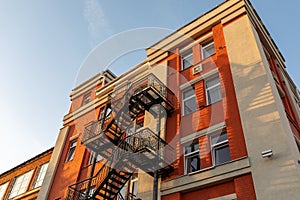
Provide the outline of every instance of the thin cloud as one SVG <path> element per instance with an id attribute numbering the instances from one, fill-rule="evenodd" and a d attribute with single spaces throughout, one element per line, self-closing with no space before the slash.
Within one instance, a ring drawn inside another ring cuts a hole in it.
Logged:
<path id="1" fill-rule="evenodd" d="M 98 44 L 103 36 L 103 34 L 110 34 L 112 31 L 107 19 L 106 18 L 103 10 L 101 6 L 97 0 L 85 0 L 84 12 L 84 16 L 87 21 L 88 25 L 88 30 L 92 40 L 92 45 Z"/>

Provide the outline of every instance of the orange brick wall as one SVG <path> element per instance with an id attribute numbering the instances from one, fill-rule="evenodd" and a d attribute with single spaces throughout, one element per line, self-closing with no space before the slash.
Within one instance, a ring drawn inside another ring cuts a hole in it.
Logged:
<path id="1" fill-rule="evenodd" d="M 163 196 L 162 195 L 162 200 L 195 200 L 193 199 L 201 200 L 205 200 L 213 198 L 216 198 L 236 193 L 238 200 L 256 200 L 256 195 L 255 195 L 253 183 L 251 174 L 247 174 L 242 176 L 234 178 L 233 180 L 224 183 L 218 184 L 193 191 L 188 192 L 186 191 L 178 192 Z"/>
<path id="2" fill-rule="evenodd" d="M 235 186 L 235 190 L 237 195 L 237 199 L 240 200 L 256 200 L 256 197 L 253 182 L 251 174 L 248 174 L 243 176 L 235 178 L 234 180 Z"/>
<path id="3" fill-rule="evenodd" d="M 210 58 L 203 60 L 203 71 L 195 75 L 192 74 L 192 67 L 181 71 L 181 59 L 179 55 L 179 49 L 177 49 L 167 58 L 170 74 L 173 70 L 179 72 L 174 75 L 168 77 L 168 86 L 175 94 L 179 99 L 174 112 L 167 120 L 166 133 L 166 141 L 176 148 L 176 156 L 175 169 L 169 178 L 173 178 L 182 175 L 184 171 L 183 152 L 183 148 L 180 142 L 180 138 L 184 137 L 196 132 L 207 128 L 218 123 L 225 122 L 228 136 L 231 158 L 233 160 L 247 156 L 247 152 L 241 122 L 231 71 L 224 36 L 222 24 L 217 24 L 212 30 L 215 48 L 216 53 Z M 196 111 L 183 117 L 181 112 L 181 91 L 179 91 L 179 86 L 212 70 L 218 68 L 223 99 L 211 105 L 206 106 L 205 87 L 204 80 L 200 80 L 193 85 L 195 91 L 196 99 L 198 106 Z M 212 165 L 210 150 L 210 146 L 208 137 L 199 138 L 200 144 L 201 169 Z M 199 44 L 193 47 L 194 63 L 199 62 L 201 57 Z"/>
<path id="4" fill-rule="evenodd" d="M 67 194 L 68 186 L 72 185 L 81 180 L 88 178 L 90 171 L 90 164 L 88 167 L 87 165 L 89 153 L 86 148 L 81 142 L 80 136 L 74 140 L 77 140 L 77 144 L 73 160 L 65 162 L 69 149 L 70 139 L 73 135 L 74 136 L 78 135 L 78 133 L 83 133 L 85 125 L 97 119 L 99 114 L 100 108 L 94 108 L 96 109 L 86 114 L 75 120 L 76 123 L 72 122 L 70 126 L 66 141 L 63 149 L 59 163 L 52 185 L 51 190 L 49 194 L 48 199 L 64 198 Z"/>

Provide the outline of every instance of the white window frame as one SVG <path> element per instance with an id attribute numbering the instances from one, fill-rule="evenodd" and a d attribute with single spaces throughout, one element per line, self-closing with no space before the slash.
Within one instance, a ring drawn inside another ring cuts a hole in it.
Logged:
<path id="1" fill-rule="evenodd" d="M 134 195 L 134 197 L 137 197 L 138 192 L 137 188 L 138 190 L 138 175 L 137 173 L 133 175 L 129 183 L 129 193 L 132 195 Z M 136 194 L 134 193 L 136 190 Z"/>
<path id="2" fill-rule="evenodd" d="M 45 163 L 39 166 L 39 167 L 36 177 L 33 187 L 34 188 L 40 187 L 42 185 L 44 178 L 46 174 L 47 169 L 49 164 L 49 162 L 47 163 Z"/>
<path id="3" fill-rule="evenodd" d="M 10 199 L 24 193 L 28 190 L 32 177 L 34 170 L 31 170 L 15 178 L 12 186 L 10 191 L 8 195 L 8 199 Z"/>
<path id="4" fill-rule="evenodd" d="M 3 200 L 4 198 L 4 196 L 7 190 L 9 183 L 10 182 L 7 182 L 0 185 L 0 199 Z"/>
<path id="5" fill-rule="evenodd" d="M 82 105 L 82 106 L 85 105 L 91 101 L 91 92 L 87 93 L 83 96 Z"/>
<path id="6" fill-rule="evenodd" d="M 223 165 L 222 164 L 232 161 L 231 160 L 231 159 L 223 163 L 216 164 L 216 150 L 220 148 L 228 146 L 229 149 L 228 133 L 225 131 L 220 132 L 222 133 L 215 134 L 211 134 L 210 137 L 211 151 L 213 166 Z M 222 134 L 223 134 L 226 133 L 227 137 L 227 139 L 223 141 L 219 142 L 215 144 L 212 143 L 212 138 L 214 137 L 218 137 Z M 230 150 L 229 153 L 230 155 Z"/>
<path id="7" fill-rule="evenodd" d="M 91 165 L 92 164 L 94 159 L 96 155 L 96 152 L 92 151 L 90 151 L 89 160 L 88 161 L 88 165 Z M 97 154 L 97 157 L 96 162 L 100 162 L 98 161 L 102 160 L 103 157 L 99 154 Z"/>
<path id="8" fill-rule="evenodd" d="M 213 45 L 214 47 L 214 40 L 208 40 L 208 41 L 203 43 L 202 45 L 201 43 L 201 56 L 202 60 L 203 60 L 210 57 L 215 54 L 215 46 L 214 49 L 214 53 L 209 55 L 205 57 L 204 56 L 204 50 Z"/>
<path id="9" fill-rule="evenodd" d="M 185 145 L 183 150 L 184 156 L 184 174 L 187 174 L 192 173 L 198 171 L 202 170 L 201 169 L 200 151 L 199 146 L 199 142 L 197 141 L 193 141 L 191 144 Z M 199 169 L 195 171 L 191 172 L 188 172 L 188 167 L 187 169 L 188 164 L 187 161 L 188 163 L 188 158 L 195 157 L 193 156 L 198 156 L 199 160 Z M 196 143 L 198 143 L 198 149 L 192 152 L 186 154 L 186 147 L 194 145 Z"/>
<path id="10" fill-rule="evenodd" d="M 182 53 L 181 58 L 181 70 L 184 70 L 189 68 L 194 65 L 194 61 L 192 48 L 190 49 L 189 49 Z M 186 67 L 184 67 L 184 60 L 187 60 L 187 58 L 192 58 L 192 62 L 190 66 Z"/>
<path id="11" fill-rule="evenodd" d="M 189 87 L 191 88 L 188 88 L 182 91 L 182 116 L 184 116 L 192 113 L 196 111 L 197 109 L 197 104 L 195 91 L 194 87 Z M 187 101 L 191 99 L 194 98 L 195 100 L 195 110 L 189 113 L 186 113 L 185 110 L 185 101 Z M 193 90 L 193 95 L 190 96 L 184 99 L 184 93 L 188 92 L 188 91 L 192 90 Z"/>
<path id="12" fill-rule="evenodd" d="M 74 157 L 77 144 L 77 140 L 74 140 L 70 142 L 70 144 L 66 159 L 65 163 L 66 162 L 72 161 Z"/>
<path id="13" fill-rule="evenodd" d="M 206 105 L 211 105 L 218 102 L 222 100 L 223 97 L 222 94 L 220 79 L 220 78 L 217 74 L 217 76 L 213 76 L 206 79 L 205 80 L 205 85 L 206 101 Z M 208 91 L 216 88 L 219 87 L 221 95 L 221 98 L 213 102 L 209 102 L 209 93 Z M 214 78 L 218 78 L 219 80 L 220 81 L 216 84 L 212 86 L 209 87 L 208 88 L 206 83 L 211 80 L 216 79 Z"/>

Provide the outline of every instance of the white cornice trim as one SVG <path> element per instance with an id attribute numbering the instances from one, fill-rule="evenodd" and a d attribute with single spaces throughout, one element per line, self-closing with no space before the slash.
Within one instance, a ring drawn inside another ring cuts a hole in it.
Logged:
<path id="1" fill-rule="evenodd" d="M 220 23 L 221 20 L 227 17 L 236 11 L 245 6 L 244 0 L 229 0 L 231 1 L 226 1 L 215 8 L 204 14 L 199 17 L 193 21 L 179 29 L 165 38 L 161 40 L 146 50 L 148 59 L 152 64 L 152 60 L 160 56 L 162 50 L 167 51 L 174 49 L 175 47 L 179 47 L 190 40 L 191 41 L 201 35 L 207 32 L 212 30 L 211 29 L 215 24 Z"/>

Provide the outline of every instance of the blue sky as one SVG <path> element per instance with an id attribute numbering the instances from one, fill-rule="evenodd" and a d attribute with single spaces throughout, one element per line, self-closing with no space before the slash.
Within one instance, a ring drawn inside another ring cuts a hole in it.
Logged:
<path id="1" fill-rule="evenodd" d="M 92 50 L 100 43 L 106 40 L 113 35 L 136 28 L 151 27 L 157 27 L 175 30 L 222 2 L 221 0 L 192 0 L 188 1 L 160 0 L 145 1 L 135 0 L 127 1 L 81 0 L 77 1 L 65 0 L 48 0 L 44 1 L 30 0 L 23 1 L 11 0 L 0 0 L 0 90 L 2 94 L 0 102 L 0 134 L 2 143 L 0 147 L 0 173 L 5 171 L 53 146 L 60 128 L 62 127 L 62 119 L 70 107 L 69 95 L 76 81 L 76 77 L 82 63 Z M 298 64 L 297 59 L 299 55 L 300 38 L 298 38 L 300 13 L 298 9 L 300 5 L 300 1 L 288 0 L 284 1 L 260 0 L 251 0 L 254 6 L 286 59 L 287 68 L 297 85 L 300 85 Z M 129 54 L 128 58 L 116 64 L 127 64 L 119 67 L 124 71 L 136 63 L 139 55 L 143 60 L 143 53 L 137 51 L 137 55 Z"/>

